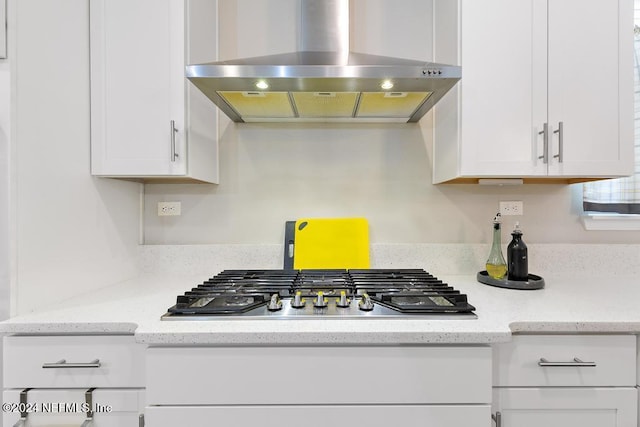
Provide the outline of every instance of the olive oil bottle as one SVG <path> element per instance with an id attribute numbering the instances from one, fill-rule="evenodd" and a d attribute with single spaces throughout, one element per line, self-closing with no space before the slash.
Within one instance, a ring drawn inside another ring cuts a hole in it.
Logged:
<path id="1" fill-rule="evenodd" d="M 503 279 L 507 273 L 507 265 L 503 256 L 501 246 L 501 214 L 497 213 L 493 221 L 493 240 L 489 256 L 486 263 L 486 269 L 489 276 L 495 279 Z"/>

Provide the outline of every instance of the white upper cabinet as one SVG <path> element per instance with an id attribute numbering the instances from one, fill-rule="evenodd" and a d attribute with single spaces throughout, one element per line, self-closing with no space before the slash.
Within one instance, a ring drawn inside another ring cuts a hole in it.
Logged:
<path id="1" fill-rule="evenodd" d="M 191 61 L 205 62 L 216 60 L 216 3 L 202 0 L 92 0 L 90 4 L 91 86 L 91 114 L 92 174 L 100 176 L 148 179 L 158 178 L 210 182 L 214 183 L 218 181 L 217 158 L 217 114 L 214 106 L 184 78 L 185 65 Z"/>
<path id="2" fill-rule="evenodd" d="M 462 65 L 462 81 L 434 109 L 434 183 L 473 181 L 477 178 L 559 178 L 565 181 L 630 175 L 633 171 L 633 125 L 632 0 L 462 0 L 458 2 L 435 0 L 435 61 Z"/>

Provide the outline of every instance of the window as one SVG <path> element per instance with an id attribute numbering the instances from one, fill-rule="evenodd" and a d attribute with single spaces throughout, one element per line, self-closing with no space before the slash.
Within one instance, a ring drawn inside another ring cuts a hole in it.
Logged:
<path id="1" fill-rule="evenodd" d="M 609 213 L 618 214 L 618 219 L 630 219 L 638 221 L 636 215 L 640 215 L 640 0 L 634 0 L 635 39 L 634 44 L 634 75 L 635 109 L 634 121 L 635 125 L 635 173 L 632 177 L 614 179 L 585 183 L 583 187 L 583 208 L 585 212 L 593 218 L 605 219 L 602 213 Z M 611 215 L 605 216 L 611 220 Z M 607 226 L 605 229 L 614 229 Z M 635 215 L 629 218 L 628 215 Z M 591 228 L 585 223 L 588 229 Z M 627 229 L 630 227 L 621 227 Z"/>

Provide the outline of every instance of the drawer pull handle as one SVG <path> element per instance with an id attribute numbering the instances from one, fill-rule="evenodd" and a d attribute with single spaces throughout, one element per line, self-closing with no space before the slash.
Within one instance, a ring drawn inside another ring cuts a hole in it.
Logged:
<path id="1" fill-rule="evenodd" d="M 85 393 L 85 402 L 88 408 L 85 421 L 82 423 L 80 427 L 89 427 L 93 425 L 93 399 L 92 394 L 95 389 L 95 388 L 96 387 L 88 389 Z"/>
<path id="2" fill-rule="evenodd" d="M 501 412 L 497 411 L 494 416 L 494 414 L 491 414 L 491 417 L 494 422 L 495 422 L 496 426 L 497 427 L 502 427 L 501 416 Z"/>
<path id="3" fill-rule="evenodd" d="M 570 362 L 551 362 L 544 358 L 540 358 L 538 365 L 542 367 L 597 367 L 596 362 L 585 362 L 580 359 L 576 357 Z"/>
<path id="4" fill-rule="evenodd" d="M 27 408 L 28 404 L 27 394 L 32 388 L 28 388 L 20 391 L 20 404 L 21 408 Z M 26 426 L 27 418 L 29 413 L 25 410 L 21 411 L 20 415 L 20 419 L 12 427 L 22 427 Z"/>
<path id="5" fill-rule="evenodd" d="M 101 363 L 99 359 L 96 359 L 90 362 L 86 363 L 69 363 L 64 359 L 63 359 L 53 363 L 44 363 L 41 368 L 101 368 Z"/>

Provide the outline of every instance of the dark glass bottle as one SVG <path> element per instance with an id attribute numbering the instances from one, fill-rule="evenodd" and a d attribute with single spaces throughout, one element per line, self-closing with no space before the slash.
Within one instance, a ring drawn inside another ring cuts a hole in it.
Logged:
<path id="1" fill-rule="evenodd" d="M 514 230 L 512 233 L 512 239 L 507 248 L 508 272 L 508 280 L 524 281 L 528 280 L 528 252 L 527 247 L 522 238 L 522 233 L 517 222 Z"/>

